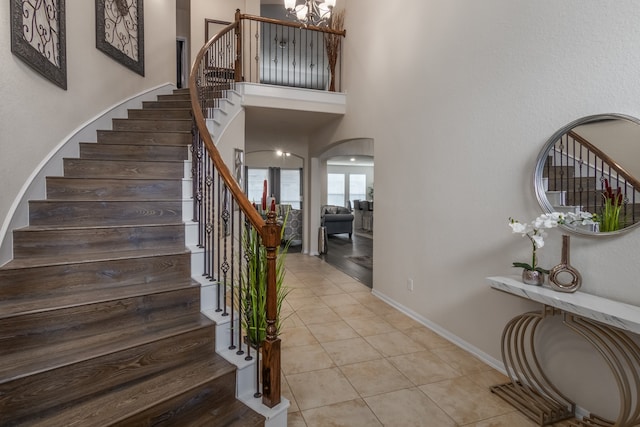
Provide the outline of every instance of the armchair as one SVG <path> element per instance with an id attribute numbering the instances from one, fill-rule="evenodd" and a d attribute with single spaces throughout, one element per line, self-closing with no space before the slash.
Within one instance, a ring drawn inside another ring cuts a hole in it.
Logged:
<path id="1" fill-rule="evenodd" d="M 322 207 L 321 214 L 321 225 L 325 227 L 328 235 L 337 234 L 348 233 L 350 239 L 352 237 L 354 216 L 349 209 L 341 206 L 326 205 Z"/>

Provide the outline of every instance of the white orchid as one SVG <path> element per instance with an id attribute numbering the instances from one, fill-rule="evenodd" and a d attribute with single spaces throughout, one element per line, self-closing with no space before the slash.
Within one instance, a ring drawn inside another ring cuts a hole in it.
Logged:
<path id="1" fill-rule="evenodd" d="M 532 264 L 514 262 L 512 266 L 523 268 L 527 270 L 535 270 L 545 273 L 549 271 L 537 266 L 537 258 L 536 250 L 544 246 L 544 239 L 547 235 L 544 229 L 554 228 L 563 224 L 594 224 L 596 221 L 596 216 L 588 212 L 570 212 L 566 213 L 562 212 L 553 212 L 540 215 L 530 223 L 522 223 L 512 218 L 509 218 L 509 225 L 512 229 L 512 233 L 517 233 L 527 237 L 532 243 Z"/>

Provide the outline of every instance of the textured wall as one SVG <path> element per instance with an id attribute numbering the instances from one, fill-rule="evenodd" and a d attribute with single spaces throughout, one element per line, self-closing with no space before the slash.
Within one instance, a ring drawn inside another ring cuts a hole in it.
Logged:
<path id="1" fill-rule="evenodd" d="M 145 77 L 136 74 L 96 49 L 95 44 L 95 1 L 66 1 L 67 72 L 68 90 L 64 91 L 43 78 L 10 52 L 9 4 L 4 4 L 4 10 L 0 15 L 0 117 L 0 224 L 4 220 L 12 203 L 35 168 L 59 143 L 84 123 L 109 107 L 128 97 L 164 83 L 175 81 L 175 0 L 145 0 Z"/>
<path id="2" fill-rule="evenodd" d="M 350 138 L 370 137 L 375 140 L 376 243 L 374 247 L 374 288 L 498 360 L 501 328 L 515 314 L 536 306 L 489 289 L 485 276 L 519 273 L 510 267 L 512 261 L 529 259 L 530 253 L 527 241 L 510 233 L 508 216 L 530 221 L 539 214 L 532 183 L 535 158 L 549 136 L 562 126 L 582 116 L 613 111 L 640 117 L 640 26 L 640 3 L 634 1 L 528 0 L 408 0 L 404 2 L 381 2 L 372 8 L 367 0 L 342 0 L 347 9 L 345 51 L 345 86 L 349 94 L 348 113 L 337 131 L 327 131 L 313 142 L 314 146 Z M 640 267 L 637 258 L 640 230 L 621 237 L 602 239 L 572 237 L 571 262 L 583 273 L 584 291 L 640 305 L 637 283 Z M 602 366 L 584 354 L 580 340 L 570 335 L 561 341 L 566 354 L 556 352 L 558 345 L 541 356 L 554 376 L 585 407 L 604 413 L 616 408 L 616 392 Z M 551 267 L 560 261 L 561 232 L 553 229 L 541 254 L 541 265 Z M 581 383 L 592 374 L 589 384 L 598 383 L 597 392 Z M 415 290 L 409 293 L 405 280 L 413 277 Z M 571 360 L 571 373 L 567 373 L 567 360 Z"/>

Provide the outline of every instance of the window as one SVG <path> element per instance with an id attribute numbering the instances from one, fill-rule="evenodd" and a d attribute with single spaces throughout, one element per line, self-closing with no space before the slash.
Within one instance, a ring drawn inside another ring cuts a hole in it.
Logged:
<path id="1" fill-rule="evenodd" d="M 366 174 L 349 174 L 349 197 L 348 197 L 351 202 L 351 206 L 354 207 L 354 200 L 366 200 Z"/>
<path id="2" fill-rule="evenodd" d="M 260 169 L 248 168 L 247 175 L 247 196 L 250 201 L 257 204 L 261 203 L 263 193 L 263 189 L 264 181 L 268 179 L 268 168 Z M 270 194 L 269 192 L 266 194 Z"/>
<path id="3" fill-rule="evenodd" d="M 287 204 L 291 205 L 293 209 L 300 209 L 301 187 L 301 174 L 299 169 L 280 169 L 280 204 Z"/>
<path id="4" fill-rule="evenodd" d="M 276 199 L 278 204 L 289 204 L 294 209 L 301 209 L 301 191 L 302 187 L 301 180 L 301 169 L 260 168 L 248 168 L 246 181 L 247 183 L 247 196 L 251 202 L 258 204 L 261 203 L 263 192 L 264 181 L 267 180 L 268 184 L 267 196 L 273 195 Z"/>
<path id="5" fill-rule="evenodd" d="M 344 206 L 346 198 L 345 197 L 345 174 L 338 174 L 328 173 L 327 194 L 327 204 L 331 205 Z"/>

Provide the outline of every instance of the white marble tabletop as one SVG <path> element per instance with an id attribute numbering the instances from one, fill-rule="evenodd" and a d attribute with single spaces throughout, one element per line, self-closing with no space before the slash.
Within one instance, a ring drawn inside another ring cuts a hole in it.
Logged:
<path id="1" fill-rule="evenodd" d="M 615 301 L 578 291 L 574 293 L 566 293 L 555 291 L 548 287 L 527 285 L 522 282 L 518 276 L 496 276 L 487 278 L 492 288 L 547 305 L 571 313 L 628 331 L 640 334 L 640 307 Z"/>

